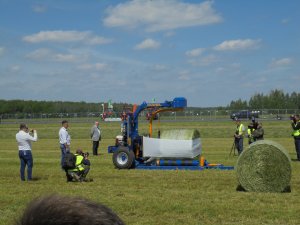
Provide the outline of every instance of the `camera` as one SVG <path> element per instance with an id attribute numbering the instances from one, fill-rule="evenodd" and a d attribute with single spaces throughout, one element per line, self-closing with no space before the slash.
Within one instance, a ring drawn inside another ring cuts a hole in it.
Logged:
<path id="1" fill-rule="evenodd" d="M 296 120 L 296 116 L 295 115 L 291 115 L 290 117 L 290 121 L 291 119 L 295 124 Z"/>

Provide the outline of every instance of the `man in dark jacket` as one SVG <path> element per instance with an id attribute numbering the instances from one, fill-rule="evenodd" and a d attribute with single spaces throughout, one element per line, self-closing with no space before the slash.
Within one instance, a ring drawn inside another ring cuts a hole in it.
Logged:
<path id="1" fill-rule="evenodd" d="M 254 142 L 259 140 L 263 140 L 264 138 L 263 139 L 264 134 L 264 130 L 262 126 L 262 123 L 258 123 L 257 126 L 257 127 L 252 133 L 252 135 Z"/>

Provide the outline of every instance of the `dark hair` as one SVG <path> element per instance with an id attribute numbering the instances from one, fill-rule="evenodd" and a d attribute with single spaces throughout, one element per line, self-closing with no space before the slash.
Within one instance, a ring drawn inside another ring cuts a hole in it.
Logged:
<path id="1" fill-rule="evenodd" d="M 19 225 L 125 225 L 125 223 L 109 208 L 104 205 L 97 203 L 78 197 L 70 197 L 54 195 L 49 195 L 51 196 L 41 197 L 34 200 L 28 205 L 20 219 L 14 224 Z"/>
<path id="2" fill-rule="evenodd" d="M 79 155 L 83 154 L 83 151 L 81 149 L 77 149 L 76 152 L 76 154 L 80 154 Z"/>
<path id="3" fill-rule="evenodd" d="M 27 129 L 28 129 L 27 125 L 24 123 L 20 123 L 20 130 Z"/>
<path id="4" fill-rule="evenodd" d="M 62 125 L 66 123 L 68 123 L 68 121 L 67 120 L 63 120 L 62 123 Z"/>

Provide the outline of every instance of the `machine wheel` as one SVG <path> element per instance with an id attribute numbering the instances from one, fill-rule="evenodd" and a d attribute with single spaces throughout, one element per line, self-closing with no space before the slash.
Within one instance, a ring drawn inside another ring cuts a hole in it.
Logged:
<path id="1" fill-rule="evenodd" d="M 113 162 L 116 167 L 120 169 L 127 169 L 131 168 L 134 164 L 135 157 L 133 151 L 130 151 L 127 147 L 121 146 L 113 153 Z"/>

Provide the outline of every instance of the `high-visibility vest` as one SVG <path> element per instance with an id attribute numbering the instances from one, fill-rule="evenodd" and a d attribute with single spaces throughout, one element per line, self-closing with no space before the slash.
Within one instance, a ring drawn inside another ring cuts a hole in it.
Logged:
<path id="1" fill-rule="evenodd" d="M 76 168 L 71 170 L 72 171 L 83 171 L 84 169 L 84 167 L 82 165 L 84 157 L 82 155 L 76 154 L 75 153 L 76 159 Z"/>
<path id="2" fill-rule="evenodd" d="M 251 137 L 252 136 L 252 132 L 255 130 L 251 128 L 248 128 L 247 131 L 248 137 Z"/>
<path id="3" fill-rule="evenodd" d="M 236 130 L 236 134 L 240 136 L 243 136 L 243 131 L 244 125 L 243 124 L 239 124 L 241 125 L 237 126 Z"/>
<path id="4" fill-rule="evenodd" d="M 300 129 L 296 130 L 294 130 L 292 134 L 292 136 L 296 137 L 300 136 Z M 298 126 L 298 122 L 299 123 L 298 121 L 295 126 Z"/>

